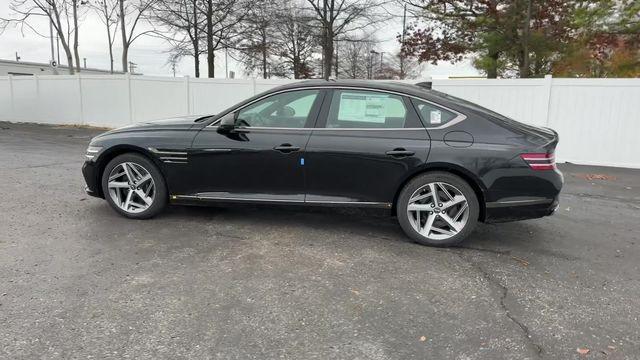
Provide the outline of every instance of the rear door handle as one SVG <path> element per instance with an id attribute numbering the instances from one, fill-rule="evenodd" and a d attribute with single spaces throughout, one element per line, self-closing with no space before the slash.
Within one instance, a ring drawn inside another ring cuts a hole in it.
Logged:
<path id="1" fill-rule="evenodd" d="M 387 155 L 395 157 L 405 157 L 414 155 L 415 153 L 414 151 L 410 151 L 403 148 L 397 148 L 393 150 L 391 150 L 386 152 L 386 156 Z"/>
<path id="2" fill-rule="evenodd" d="M 287 143 L 274 147 L 275 148 L 273 149 L 284 153 L 288 153 L 298 151 L 300 150 L 300 147 L 294 146 L 290 144 Z"/>

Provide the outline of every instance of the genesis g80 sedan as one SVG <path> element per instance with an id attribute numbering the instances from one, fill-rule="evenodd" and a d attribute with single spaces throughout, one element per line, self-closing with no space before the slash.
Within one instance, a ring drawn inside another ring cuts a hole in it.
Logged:
<path id="1" fill-rule="evenodd" d="M 407 235 L 418 243 L 436 246 L 449 246 L 459 243 L 471 233 L 478 222 L 496 222 L 536 218 L 550 215 L 556 210 L 563 179 L 555 164 L 554 153 L 559 138 L 555 131 L 523 124 L 464 100 L 433 90 L 423 84 L 413 85 L 389 82 L 311 80 L 278 87 L 241 102 L 215 115 L 146 122 L 106 132 L 92 139 L 87 150 L 83 171 L 88 194 L 105 199 L 122 216 L 137 219 L 150 218 L 163 210 L 167 204 L 248 203 L 373 207 L 390 209 Z"/>

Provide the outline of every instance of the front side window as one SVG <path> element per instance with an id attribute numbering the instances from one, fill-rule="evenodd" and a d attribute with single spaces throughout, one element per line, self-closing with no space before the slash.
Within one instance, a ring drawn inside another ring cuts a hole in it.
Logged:
<path id="1" fill-rule="evenodd" d="M 447 123 L 457 117 L 457 114 L 437 106 L 431 103 L 415 99 L 411 99 L 414 105 L 425 126 L 433 128 L 434 127 L 438 127 Z"/>
<path id="2" fill-rule="evenodd" d="M 302 90 L 300 91 L 294 91 L 277 94 L 255 102 L 239 111 L 236 120 L 236 126 L 255 127 L 272 127 L 295 128 L 304 128 L 311 113 L 311 109 L 319 94 L 319 90 Z"/>
<path id="3" fill-rule="evenodd" d="M 397 95 L 387 93 L 372 91 L 348 90 L 336 90 L 333 95 L 326 125 L 327 128 L 398 128 L 411 127 L 407 109 L 404 101 L 402 97 Z"/>

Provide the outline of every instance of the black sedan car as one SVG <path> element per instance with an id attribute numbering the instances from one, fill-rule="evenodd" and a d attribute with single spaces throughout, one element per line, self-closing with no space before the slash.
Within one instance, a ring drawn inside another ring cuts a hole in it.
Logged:
<path id="1" fill-rule="evenodd" d="M 563 183 L 562 175 L 555 166 L 554 152 L 559 136 L 552 130 L 523 124 L 474 104 L 422 86 L 385 82 L 311 80 L 278 87 L 253 97 L 212 116 L 187 117 L 136 124 L 107 132 L 92 139 L 87 151 L 83 172 L 89 195 L 104 198 L 121 215 L 136 219 L 149 218 L 159 213 L 168 204 L 201 204 L 209 202 L 228 202 L 389 208 L 407 235 L 421 244 L 444 246 L 457 244 L 472 232 L 478 221 L 494 222 L 543 217 L 552 214 L 558 206 L 558 196 Z"/>

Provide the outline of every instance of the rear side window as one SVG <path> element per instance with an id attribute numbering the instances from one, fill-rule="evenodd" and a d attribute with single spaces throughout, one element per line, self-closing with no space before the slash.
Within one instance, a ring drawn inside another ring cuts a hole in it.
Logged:
<path id="1" fill-rule="evenodd" d="M 346 90 L 336 90 L 333 94 L 326 125 L 327 128 L 396 128 L 415 127 L 419 126 L 411 115 L 406 106 L 403 97 L 392 94 L 374 91 Z"/>
<path id="2" fill-rule="evenodd" d="M 457 114 L 428 102 L 423 101 L 415 99 L 411 99 L 412 102 L 423 122 L 427 128 L 432 127 L 438 127 L 447 123 L 456 118 Z"/>

